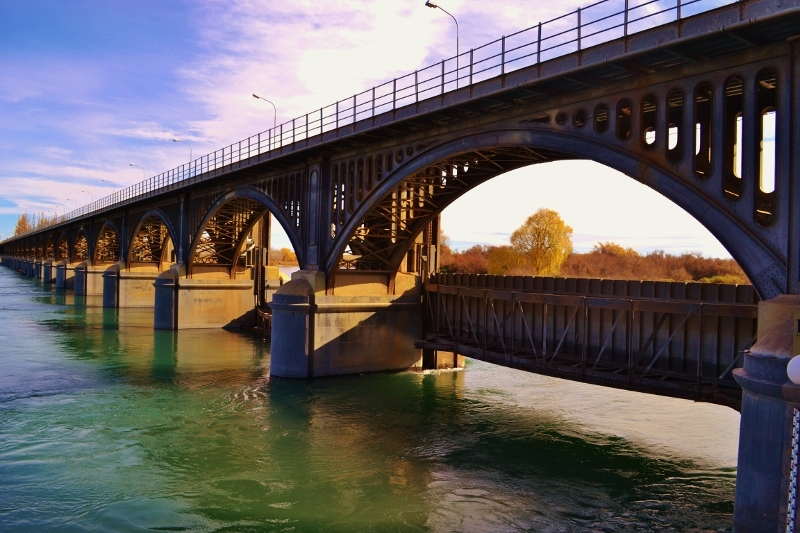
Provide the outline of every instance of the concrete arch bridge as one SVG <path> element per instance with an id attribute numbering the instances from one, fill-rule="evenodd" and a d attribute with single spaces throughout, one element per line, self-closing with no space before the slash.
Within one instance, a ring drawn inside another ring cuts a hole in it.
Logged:
<path id="1" fill-rule="evenodd" d="M 0 244 L 4 264 L 83 295 L 101 295 L 105 306 L 155 306 L 155 328 L 212 327 L 250 323 L 256 308 L 269 302 L 273 314 L 272 373 L 277 376 L 302 377 L 411 367 L 459 364 L 450 351 L 485 358 L 513 367 L 513 357 L 555 361 L 559 354 L 584 357 L 560 376 L 587 381 L 587 352 L 592 374 L 605 371 L 604 384 L 617 387 L 610 374 L 627 372 L 631 382 L 645 370 L 664 382 L 697 382 L 676 395 L 742 407 L 742 437 L 736 507 L 736 531 L 776 531 L 793 517 L 794 500 L 787 499 L 793 408 L 800 403 L 800 390 L 786 379 L 785 366 L 792 349 L 800 276 L 800 1 L 746 0 L 685 16 L 696 2 L 680 2 L 648 10 L 626 4 L 617 12 L 609 0 L 502 39 L 374 88 L 193 161 L 62 217 L 56 224 L 13 237 Z M 603 294 L 570 293 L 584 303 L 511 281 L 508 288 L 437 276 L 438 214 L 465 192 L 505 172 L 528 165 L 575 158 L 589 159 L 615 169 L 657 191 L 692 215 L 720 240 L 752 280 L 755 292 L 729 300 L 698 297 L 708 313 L 738 322 L 735 342 L 713 362 L 702 355 L 673 355 L 672 342 L 680 329 L 686 345 L 706 346 L 702 331 L 697 344 L 681 322 L 691 296 L 605 295 L 674 305 L 650 322 L 648 347 L 623 356 L 615 344 L 624 304 L 591 301 L 612 310 L 596 322 L 611 321 L 592 344 L 568 325 L 570 312 Z M 286 232 L 302 269 L 283 287 L 268 260 L 270 213 Z M 486 314 L 502 303 L 509 310 L 540 305 L 562 306 L 566 317 L 556 335 L 542 345 L 518 312 Z M 742 359 L 740 352 L 752 343 L 758 299 L 760 307 L 756 343 Z M 442 320 L 442 313 L 458 309 L 458 320 Z M 549 368 L 532 364 L 526 369 L 546 373 Z M 653 384 L 651 392 L 671 394 Z"/>

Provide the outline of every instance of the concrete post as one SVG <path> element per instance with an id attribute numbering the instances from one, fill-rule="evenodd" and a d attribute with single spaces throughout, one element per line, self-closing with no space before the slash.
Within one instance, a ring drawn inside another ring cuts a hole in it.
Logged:
<path id="1" fill-rule="evenodd" d="M 252 280 L 208 279 L 186 279 L 184 265 L 173 265 L 171 269 L 160 274 L 155 280 L 155 302 L 154 325 L 155 329 L 218 328 L 222 327 L 233 328 L 256 326 L 256 316 Z"/>
<path id="2" fill-rule="evenodd" d="M 798 326 L 800 317 L 800 296 L 784 295 L 773 299 L 760 302 L 757 342 L 745 355 L 743 368 L 734 370 L 735 378 L 743 390 L 733 532 L 739 533 L 784 533 L 787 529 L 787 516 L 792 445 L 792 428 L 794 409 L 800 405 L 800 388 L 788 380 L 786 369 L 788 362 L 797 351 Z"/>
<path id="3" fill-rule="evenodd" d="M 291 281 L 285 284 L 274 294 L 270 307 L 273 311 L 270 374 L 277 377 L 302 378 L 405 369 L 421 366 L 421 350 L 416 349 L 413 343 L 421 337 L 421 307 L 419 291 L 413 289 L 396 294 L 370 294 L 370 289 L 375 290 L 375 284 L 363 283 L 361 287 L 350 285 L 346 295 L 326 294 L 326 282 L 324 273 L 317 271 L 300 271 L 294 273 Z"/>

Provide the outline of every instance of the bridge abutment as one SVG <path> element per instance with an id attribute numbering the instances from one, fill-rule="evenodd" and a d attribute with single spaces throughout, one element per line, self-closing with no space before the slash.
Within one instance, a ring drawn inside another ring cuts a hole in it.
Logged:
<path id="1" fill-rule="evenodd" d="M 800 387 L 790 382 L 787 376 L 787 365 L 792 356 L 798 352 L 798 319 L 800 315 L 800 296 L 784 295 L 773 299 L 760 302 L 757 342 L 745 355 L 743 368 L 734 370 L 735 379 L 743 388 L 733 531 L 738 533 L 761 532 L 786 532 L 789 513 L 793 507 L 789 497 L 793 465 L 793 420 L 800 405 Z"/>
<path id="2" fill-rule="evenodd" d="M 174 265 L 170 270 L 160 273 L 155 280 L 155 304 L 154 327 L 158 329 L 228 328 L 255 326 L 256 319 L 253 280 L 209 279 L 190 279 L 185 277 L 185 267 Z"/>
<path id="3" fill-rule="evenodd" d="M 420 285 L 418 276 L 398 274 L 394 284 L 395 294 L 387 294 L 387 285 L 365 274 L 354 274 L 350 279 L 340 274 L 338 290 L 334 286 L 333 294 L 326 294 L 326 282 L 324 274 L 318 271 L 301 271 L 293 274 L 293 279 L 281 287 L 272 297 L 272 338 L 270 372 L 273 377 L 304 378 L 407 369 L 422 366 L 422 351 L 413 346 L 422 334 Z"/>

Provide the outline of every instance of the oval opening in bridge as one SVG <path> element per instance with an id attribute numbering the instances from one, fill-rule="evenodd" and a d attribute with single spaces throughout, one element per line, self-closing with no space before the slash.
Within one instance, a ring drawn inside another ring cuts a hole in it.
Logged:
<path id="1" fill-rule="evenodd" d="M 755 217 L 759 224 L 766 226 L 772 223 L 774 216 L 776 197 L 776 160 L 777 152 L 776 148 L 778 117 L 777 72 L 772 69 L 764 69 L 758 73 L 756 80 L 756 94 L 759 117 L 756 135 L 758 156 L 756 171 L 758 178 L 758 185 L 755 197 Z"/>
<path id="2" fill-rule="evenodd" d="M 673 88 L 667 95 L 667 123 L 668 127 L 667 146 L 667 157 L 670 162 L 677 163 L 681 161 L 683 153 L 682 147 L 683 141 L 683 130 L 684 95 L 682 90 L 678 88 Z"/>
<path id="3" fill-rule="evenodd" d="M 605 133 L 608 129 L 608 106 L 605 104 L 598 104 L 594 110 L 594 128 L 597 133 Z"/>
<path id="4" fill-rule="evenodd" d="M 616 135 L 619 140 L 625 140 L 629 139 L 631 135 L 632 117 L 632 105 L 630 99 L 622 99 L 617 103 Z"/>
<path id="5" fill-rule="evenodd" d="M 657 103 L 654 94 L 649 94 L 642 97 L 641 108 L 642 140 L 643 149 L 654 149 L 657 138 L 656 128 L 657 126 Z"/>
<path id="6" fill-rule="evenodd" d="M 695 176 L 701 179 L 707 179 L 711 172 L 712 142 L 713 87 L 709 83 L 703 82 L 696 87 L 695 92 L 695 110 L 694 108 L 695 134 L 694 170 Z"/>
<path id="7" fill-rule="evenodd" d="M 742 181 L 742 145 L 744 121 L 743 116 L 743 102 L 744 84 L 742 79 L 736 76 L 731 76 L 725 84 L 724 119 L 723 129 L 724 167 L 723 187 L 725 197 L 731 200 L 737 200 L 741 197 L 743 188 Z"/>

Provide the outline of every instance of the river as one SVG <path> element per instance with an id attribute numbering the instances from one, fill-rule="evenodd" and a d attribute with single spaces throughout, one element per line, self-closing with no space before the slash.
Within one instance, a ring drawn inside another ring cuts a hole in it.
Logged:
<path id="1" fill-rule="evenodd" d="M 401 372 L 307 380 L 269 379 L 269 343 L 253 333 L 216 330 L 153 331 L 151 309 L 103 310 L 94 299 L 84 302 L 0 267 L 0 531 L 281 531 L 304 532 L 394 531 L 681 532 L 729 531 L 732 517 L 739 415 L 732 409 L 567 382 L 469 360 L 465 371 Z"/>

